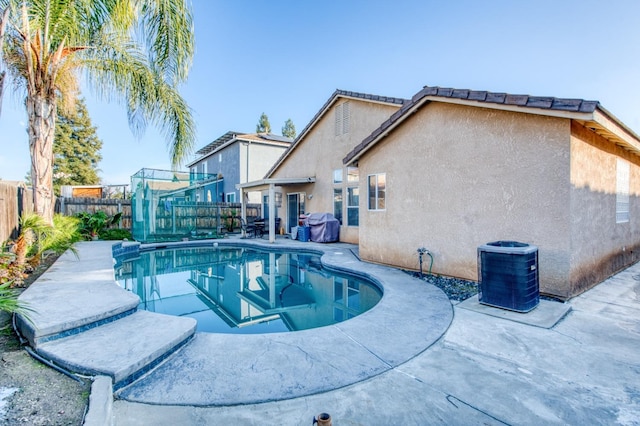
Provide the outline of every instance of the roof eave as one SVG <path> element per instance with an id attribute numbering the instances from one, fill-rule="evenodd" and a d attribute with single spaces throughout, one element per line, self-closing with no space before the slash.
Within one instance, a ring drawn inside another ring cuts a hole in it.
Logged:
<path id="1" fill-rule="evenodd" d="M 364 140 L 361 146 L 357 147 L 342 160 L 345 165 L 351 165 L 358 161 L 362 156 L 393 131 L 414 113 L 423 106 L 431 102 L 439 102 L 490 109 L 523 113 L 578 120 L 583 121 L 593 120 L 595 113 L 548 109 L 486 102 L 438 96 L 427 95 L 421 98 L 398 118 L 389 125 L 381 130 L 377 136 L 370 141 Z M 619 121 L 615 120 L 616 124 L 621 124 Z"/>
<path id="2" fill-rule="evenodd" d="M 236 188 L 239 189 L 256 191 L 265 189 L 272 185 L 280 186 L 285 185 L 297 185 L 304 184 L 315 183 L 316 178 L 311 176 L 310 177 L 292 178 L 266 178 L 255 181 L 248 182 L 239 184 L 236 184 Z"/>
<path id="3" fill-rule="evenodd" d="M 602 107 L 598 107 L 594 112 L 591 120 L 580 121 L 582 124 L 596 133 L 640 157 L 640 137 L 612 114 Z"/>

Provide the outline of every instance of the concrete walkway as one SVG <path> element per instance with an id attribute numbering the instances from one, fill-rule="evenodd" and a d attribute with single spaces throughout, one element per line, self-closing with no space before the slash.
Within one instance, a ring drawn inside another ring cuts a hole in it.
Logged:
<path id="1" fill-rule="evenodd" d="M 421 425 L 430 424 L 499 425 L 503 424 L 526 425 L 607 424 L 640 425 L 640 264 L 636 264 L 569 302 L 571 311 L 552 328 L 530 325 L 481 312 L 468 302 L 456 306 L 454 320 L 444 337 L 423 353 L 389 371 L 359 383 L 336 390 L 310 396 L 275 402 L 213 408 L 147 405 L 118 400 L 114 406 L 115 425 L 310 425 L 314 416 L 323 411 L 331 414 L 334 426 L 351 425 Z"/>
<path id="2" fill-rule="evenodd" d="M 373 275 L 390 282 L 380 306 L 366 314 L 332 329 L 335 334 L 291 333 L 271 337 L 257 336 L 251 341 L 233 345 L 214 336 L 198 333 L 189 341 L 191 322 L 177 324 L 170 336 L 158 336 L 165 349 L 186 344 L 143 378 L 130 377 L 119 394 L 121 398 L 103 412 L 117 425 L 255 425 L 262 424 L 293 425 L 310 424 L 315 414 L 329 412 L 335 425 L 512 424 L 640 424 L 640 265 L 635 265 L 566 304 L 544 302 L 530 314 L 514 314 L 480 305 L 473 298 L 455 306 L 451 323 L 451 305 L 430 285 L 415 286 L 405 273 L 365 263 Z M 103 281 L 113 280 L 104 258 L 105 243 L 88 243 L 81 247 L 81 258 L 91 259 L 96 270 L 91 273 L 72 272 L 84 262 L 66 258 L 24 296 L 32 302 L 51 303 L 53 284 L 65 279 L 73 284 L 81 299 L 107 302 L 89 325 L 75 313 L 69 319 L 75 328 L 68 337 L 58 318 L 36 317 L 36 326 L 24 326 L 37 349 L 49 348 L 68 338 L 87 339 L 88 333 L 98 333 L 99 351 L 123 358 L 119 333 L 109 339 L 104 317 L 112 314 L 132 335 L 135 330 L 125 325 L 141 312 L 130 312 L 131 301 L 125 296 L 117 296 L 118 304 L 103 295 Z M 282 353 L 283 336 L 296 336 L 296 351 L 303 355 L 285 364 L 271 353 Z M 337 246 L 327 261 L 348 264 L 358 262 Z M 48 314 L 60 316 L 60 305 L 77 303 L 59 300 Z M 245 381 L 246 372 L 272 371 Z M 126 369 L 115 361 L 109 376 Z M 243 358 L 229 354 L 257 353 L 259 358 Z M 92 299 L 93 286 L 80 285 L 83 280 L 96 284 L 96 297 Z M 80 360 L 80 352 L 71 355 L 70 367 Z M 61 349 L 56 355 L 64 362 L 70 355 Z M 361 362 L 366 351 L 375 363 Z M 148 354 L 154 349 L 143 344 L 139 349 Z M 57 290 L 71 299 L 64 284 Z M 331 352 L 338 354 L 331 363 L 326 358 Z M 144 318 L 136 320 L 135 326 L 150 322 Z M 258 364 L 266 357 L 277 363 Z M 422 301 L 429 299 L 432 303 L 427 310 Z M 91 420 L 101 416 L 90 412 Z M 132 371 L 121 372 L 121 378 Z"/>

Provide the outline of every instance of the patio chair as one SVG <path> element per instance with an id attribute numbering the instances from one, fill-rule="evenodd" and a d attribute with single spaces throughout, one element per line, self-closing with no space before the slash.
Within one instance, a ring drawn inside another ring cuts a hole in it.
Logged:
<path id="1" fill-rule="evenodd" d="M 245 221 L 244 219 L 240 218 L 241 222 L 241 227 L 243 231 L 244 231 L 247 238 L 256 238 L 257 236 L 258 231 L 256 225 L 252 222 L 254 221 Z"/>

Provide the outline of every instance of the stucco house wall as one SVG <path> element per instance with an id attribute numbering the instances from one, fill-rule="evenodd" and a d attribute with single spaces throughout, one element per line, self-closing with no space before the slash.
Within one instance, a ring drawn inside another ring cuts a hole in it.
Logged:
<path id="1" fill-rule="evenodd" d="M 367 101 L 346 97 L 339 97 L 325 112 L 319 120 L 301 140 L 269 177 L 274 178 L 292 178 L 310 176 L 317 178 L 315 183 L 306 185 L 281 186 L 285 201 L 288 193 L 302 193 L 306 195 L 305 206 L 306 212 L 334 212 L 334 201 L 333 192 L 334 188 L 343 188 L 343 219 L 340 231 L 340 241 L 358 244 L 359 226 L 347 226 L 346 214 L 347 170 L 342 161 L 345 155 L 394 112 L 398 109 L 400 105 L 392 105 Z M 350 120 L 348 133 L 336 136 L 335 125 L 335 108 L 345 102 L 349 102 Z M 333 184 L 333 171 L 342 168 L 344 184 Z M 284 202 L 279 213 L 280 217 L 287 218 L 287 203 Z"/>
<path id="2" fill-rule="evenodd" d="M 640 159 L 634 155 L 574 122 L 571 129 L 571 275 L 565 296 L 577 294 L 588 288 L 595 283 L 600 282 L 630 263 L 639 260 L 640 248 L 637 243 L 640 239 L 640 208 L 637 202 L 640 186 Z M 629 163 L 630 221 L 620 223 L 616 223 L 616 187 L 618 158 Z"/>
<path id="3" fill-rule="evenodd" d="M 370 150 L 359 162 L 361 177 L 360 256 L 366 260 L 413 269 L 419 268 L 417 248 L 425 247 L 434 255 L 433 272 L 477 281 L 477 247 L 490 241 L 515 240 L 539 246 L 541 287 L 552 292 L 569 280 L 570 260 L 570 213 L 567 207 L 570 197 L 569 171 L 570 157 L 569 120 L 557 118 L 433 102 L 421 109 L 410 119 Z M 379 211 L 368 211 L 366 176 L 386 172 L 386 209 Z"/>

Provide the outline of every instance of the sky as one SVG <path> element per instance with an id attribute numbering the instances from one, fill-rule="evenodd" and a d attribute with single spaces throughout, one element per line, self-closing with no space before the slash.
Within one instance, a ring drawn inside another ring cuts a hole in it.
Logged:
<path id="1" fill-rule="evenodd" d="M 273 133 L 280 134 L 285 121 L 290 118 L 300 133 L 336 89 L 409 99 L 426 85 L 565 98 L 595 100 L 640 135 L 640 1 L 602 0 L 321 0 L 193 0 L 196 51 L 188 81 L 179 88 L 192 110 L 197 127 L 194 152 L 185 159 L 183 166 L 196 158 L 195 151 L 229 131 L 254 133 L 261 113 L 267 113 Z M 136 138 L 129 128 L 125 108 L 117 103 L 104 103 L 87 88 L 82 89 L 93 124 L 103 142 L 100 176 L 103 184 L 128 184 L 132 175 L 142 168 L 171 169 L 166 139 L 150 125 L 142 138 Z M 30 167 L 25 115 L 20 96 L 7 87 L 0 117 L 0 180 L 23 180 Z"/>

